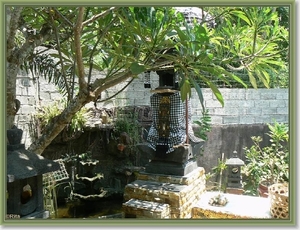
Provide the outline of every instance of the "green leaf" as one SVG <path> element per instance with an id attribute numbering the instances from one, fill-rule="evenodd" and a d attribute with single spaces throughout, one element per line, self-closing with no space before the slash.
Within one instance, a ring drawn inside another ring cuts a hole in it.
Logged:
<path id="1" fill-rule="evenodd" d="M 268 73 L 262 69 L 260 69 L 256 71 L 259 78 L 263 83 L 266 88 L 269 88 L 269 83 L 270 77 Z"/>
<path id="2" fill-rule="evenodd" d="M 253 72 L 248 71 L 249 79 L 252 85 L 255 89 L 257 89 L 257 85 L 256 80 L 252 73 Z"/>
<path id="3" fill-rule="evenodd" d="M 218 101 L 221 103 L 222 107 L 224 107 L 224 100 L 221 93 L 216 86 L 212 86 L 211 88 Z"/>
<path id="4" fill-rule="evenodd" d="M 135 62 L 131 64 L 130 69 L 132 73 L 132 74 L 137 75 L 143 72 L 145 72 L 145 70 L 146 70 L 144 65 L 140 65 L 139 63 Z"/>
<path id="5" fill-rule="evenodd" d="M 215 68 L 218 69 L 218 72 L 219 70 L 221 74 L 224 74 L 228 76 L 234 80 L 242 85 L 243 85 L 243 87 L 247 88 L 247 86 L 243 81 L 243 80 L 234 74 L 231 73 L 222 68 L 223 67 L 218 66 Z"/>
<path id="6" fill-rule="evenodd" d="M 190 79 L 193 85 L 194 86 L 199 98 L 203 111 L 205 111 L 204 100 L 203 96 L 202 91 L 199 85 L 194 79 L 192 76 Z"/>
<path id="7" fill-rule="evenodd" d="M 190 98 L 191 94 L 191 87 L 189 82 L 186 78 L 185 80 L 184 78 L 183 83 L 181 87 L 181 97 L 182 101 L 184 101 L 188 98 L 188 94 Z"/>
<path id="8" fill-rule="evenodd" d="M 212 56 L 213 58 L 212 54 L 206 53 L 201 53 L 197 58 L 201 59 L 198 61 L 202 64 L 210 64 L 212 60 Z"/>
<path id="9" fill-rule="evenodd" d="M 208 80 L 207 84 L 211 89 L 214 94 L 219 102 L 221 103 L 222 107 L 224 107 L 224 100 L 221 93 L 217 87 L 216 85 L 209 81 Z"/>
<path id="10" fill-rule="evenodd" d="M 246 16 L 244 12 L 240 11 L 231 11 L 231 13 L 242 19 L 244 21 L 250 26 L 252 26 L 252 22 L 250 22 L 249 18 Z"/>
<path id="11" fill-rule="evenodd" d="M 182 42 L 189 40 L 188 37 L 188 35 L 187 37 L 185 33 L 183 33 L 183 32 L 180 28 L 176 28 L 177 33 L 179 37 Z"/>

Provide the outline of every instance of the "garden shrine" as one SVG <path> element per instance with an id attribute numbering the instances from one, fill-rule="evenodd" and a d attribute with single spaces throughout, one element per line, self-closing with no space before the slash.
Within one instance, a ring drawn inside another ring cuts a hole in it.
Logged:
<path id="1" fill-rule="evenodd" d="M 206 192 L 205 171 L 203 167 L 198 167 L 197 163 L 195 159 L 200 152 L 200 148 L 204 144 L 203 140 L 194 136 L 190 120 L 188 99 L 183 102 L 181 98 L 178 83 L 178 75 L 171 63 L 167 69 L 163 67 L 157 71 L 159 78 L 159 85 L 156 89 L 152 90 L 153 94 L 150 99 L 151 107 L 153 111 L 153 121 L 147 137 L 148 144 L 139 147 L 142 152 L 150 153 L 153 157 L 146 167 L 144 172 L 139 173 L 136 180 L 126 185 L 124 193 L 124 199 L 123 210 L 126 218 L 144 218 L 172 219 L 189 218 L 270 218 L 270 211 L 268 199 L 257 197 L 240 196 L 232 193 L 229 201 L 242 199 L 244 203 L 250 204 L 247 210 L 251 210 L 250 206 L 254 207 L 253 204 L 262 205 L 262 212 L 258 214 L 254 212 L 246 213 L 241 212 L 236 206 L 227 205 L 228 199 L 224 198 L 220 193 L 212 194 Z M 204 12 L 194 12 L 193 8 L 183 7 L 181 10 L 188 24 L 192 27 L 195 20 L 200 23 Z M 240 175 L 239 170 L 230 179 L 232 185 L 237 187 L 230 190 L 234 192 L 240 190 Z M 149 80 L 150 72 L 145 73 L 145 88 L 150 88 Z M 215 208 L 210 201 L 215 198 L 218 199 L 216 206 L 224 206 Z M 170 55 L 177 50 L 163 50 Z M 238 169 L 242 165 L 238 164 L 233 169 Z M 227 209 L 223 207 L 230 207 Z"/>
<path id="2" fill-rule="evenodd" d="M 229 180 L 228 193 L 225 195 L 218 192 L 206 192 L 206 184 L 205 171 L 203 167 L 198 167 L 196 159 L 204 142 L 202 139 L 195 137 L 191 125 L 189 113 L 189 101 L 182 102 L 176 81 L 176 75 L 173 70 L 166 70 L 158 71 L 160 86 L 154 90 L 150 100 L 153 113 L 153 121 L 149 131 L 147 139 L 148 143 L 139 146 L 140 151 L 146 155 L 152 155 L 150 162 L 145 166 L 145 170 L 138 173 L 136 180 L 126 185 L 124 191 L 124 202 L 122 206 L 125 218 L 181 219 L 216 218 L 270 218 L 270 204 L 269 200 L 265 198 L 236 195 L 241 193 L 241 176 L 240 171 L 241 161 L 237 158 L 235 152 L 232 159 L 227 162 L 232 173 L 228 174 Z M 239 204 L 240 201 L 249 205 L 245 212 Z M 258 205 L 262 207 L 258 213 L 253 205 Z"/>
<path id="3" fill-rule="evenodd" d="M 123 205 L 125 214 L 127 217 L 134 214 L 138 216 L 139 210 L 136 213 L 136 207 L 142 206 L 147 206 L 156 209 L 153 213 L 149 211 L 149 215 L 162 218 L 171 214 L 170 218 L 187 218 L 190 214 L 192 205 L 197 201 L 205 189 L 205 176 L 204 169 L 197 167 L 195 148 L 199 151 L 204 142 L 203 140 L 194 136 L 188 111 L 189 105 L 188 101 L 182 102 L 175 77 L 174 69 L 158 71 L 160 86 L 154 90 L 150 100 L 153 116 L 153 121 L 147 139 L 148 143 L 139 147 L 141 151 L 150 153 L 153 157 L 149 163 L 145 166 L 145 172 L 140 172 L 136 181 L 126 185 L 124 193 L 124 200 L 130 200 Z M 166 199 L 170 201 L 171 206 L 164 204 Z"/>
<path id="4" fill-rule="evenodd" d="M 224 195 L 226 199 L 223 205 L 218 202 L 212 206 L 211 199 L 222 199 L 220 192 L 206 192 L 205 168 L 199 166 L 196 160 L 204 141 L 194 135 L 189 114 L 190 102 L 181 100 L 177 74 L 173 68 L 162 68 L 157 71 L 159 78 L 159 87 L 153 90 L 150 100 L 153 117 L 146 143 L 138 145 L 140 152 L 152 156 L 150 161 L 146 164 L 145 169 L 138 172 L 135 180 L 126 185 L 124 191 L 124 202 L 121 207 L 125 218 L 183 219 L 222 218 L 250 219 L 255 218 L 271 218 L 269 199 L 260 197 L 252 197 L 234 194 L 236 190 L 241 191 L 239 171 L 240 163 L 236 165 L 229 164 L 233 168 L 229 177 L 231 181 L 229 190 Z M 19 148 L 11 149 L 11 144 L 16 142 L 9 141 L 8 150 L 8 171 L 7 180 L 8 187 L 7 214 L 15 214 L 22 218 L 48 218 L 42 203 L 42 175 L 59 169 L 59 163 L 37 157 L 33 158 L 30 153 Z M 18 154 L 19 159 L 30 159 L 25 162 L 30 164 L 29 176 L 24 177 L 25 173 L 21 176 L 17 174 L 15 168 L 11 170 L 14 164 L 19 162 L 12 156 Z M 99 178 L 90 174 L 80 177 L 89 185 Z M 146 72 L 145 88 L 150 88 L 148 78 L 150 73 Z M 42 168 L 36 167 L 35 160 L 40 160 Z M 89 162 L 88 166 L 94 167 L 98 162 Z M 92 195 L 86 194 L 85 199 Z M 246 204 L 248 209 L 243 210 Z M 15 163 L 10 165 L 10 161 Z M 258 205 L 261 209 L 257 210 Z M 186 14 L 187 18 L 191 16 Z M 31 176 L 35 178 L 30 180 Z"/>

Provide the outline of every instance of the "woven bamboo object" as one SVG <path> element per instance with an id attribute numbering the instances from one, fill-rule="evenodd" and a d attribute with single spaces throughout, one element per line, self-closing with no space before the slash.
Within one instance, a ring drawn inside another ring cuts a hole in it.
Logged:
<path id="1" fill-rule="evenodd" d="M 286 183 L 277 183 L 272 185 L 268 187 L 269 192 L 269 196 L 271 201 L 271 206 L 270 211 L 273 218 L 282 219 L 288 219 L 289 217 L 289 197 L 288 184 Z"/>

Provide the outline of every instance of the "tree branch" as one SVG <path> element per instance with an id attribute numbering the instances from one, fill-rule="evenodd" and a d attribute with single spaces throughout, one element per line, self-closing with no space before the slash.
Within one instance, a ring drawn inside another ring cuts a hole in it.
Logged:
<path id="1" fill-rule="evenodd" d="M 96 42 L 93 48 L 89 58 L 90 66 L 90 68 L 88 78 L 88 84 L 90 84 L 91 75 L 93 63 L 92 64 L 94 53 L 99 43 L 106 34 L 113 24 L 115 21 L 116 23 L 116 18 L 114 18 L 104 29 L 103 31 L 99 30 L 97 37 L 98 37 Z"/>
<path id="2" fill-rule="evenodd" d="M 53 15 L 51 14 L 49 14 L 49 17 L 52 23 L 52 27 L 53 27 L 56 40 L 57 44 L 57 49 L 59 56 L 60 60 L 61 70 L 62 76 L 64 80 L 67 93 L 68 97 L 68 102 L 71 98 L 71 95 L 69 85 L 67 81 L 66 73 L 65 71 L 63 59 L 61 50 L 60 41 L 57 29 L 54 22 Z M 49 9 L 52 10 L 52 8 Z"/>
<path id="3" fill-rule="evenodd" d="M 88 94 L 87 83 L 85 80 L 84 63 L 83 65 L 82 57 L 81 42 L 80 40 L 83 26 L 82 21 L 83 23 L 84 7 L 79 7 L 78 17 L 74 28 L 74 36 L 75 50 L 75 54 L 78 72 L 79 83 L 79 87 L 82 92 L 86 94 Z"/>
<path id="4" fill-rule="evenodd" d="M 102 17 L 104 17 L 113 11 L 118 9 L 121 7 L 112 7 L 106 10 L 107 11 L 102 12 L 99 14 L 95 15 L 89 19 L 82 23 L 82 25 L 83 27 Z"/>
<path id="5" fill-rule="evenodd" d="M 111 99 L 115 97 L 122 92 L 131 84 L 134 79 L 133 77 L 129 82 L 128 80 L 128 83 L 122 88 L 117 92 L 111 96 L 107 98 L 105 98 L 104 100 L 100 100 L 97 102 L 101 102 L 100 103 Z"/>
<path id="6" fill-rule="evenodd" d="M 68 18 L 63 15 L 55 8 L 51 8 L 62 20 L 63 18 L 64 23 L 65 21 L 66 23 L 67 24 L 71 27 L 73 27 L 73 25 L 69 20 Z"/>
<path id="7" fill-rule="evenodd" d="M 123 82 L 129 78 L 133 76 L 132 75 L 131 71 L 127 70 L 126 71 L 116 74 L 110 78 L 105 78 L 105 82 L 104 79 L 96 79 L 93 84 L 91 88 L 95 89 L 93 92 L 96 98 L 100 95 L 101 92 L 109 88 L 118 84 L 119 83 Z"/>

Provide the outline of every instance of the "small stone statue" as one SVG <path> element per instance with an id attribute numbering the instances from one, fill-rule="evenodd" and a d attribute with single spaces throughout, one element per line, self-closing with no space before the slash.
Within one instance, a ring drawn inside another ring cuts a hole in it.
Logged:
<path id="1" fill-rule="evenodd" d="M 208 203 L 213 206 L 224 206 L 228 203 L 228 199 L 223 195 L 225 194 L 218 193 L 217 195 L 211 198 L 210 199 Z"/>

